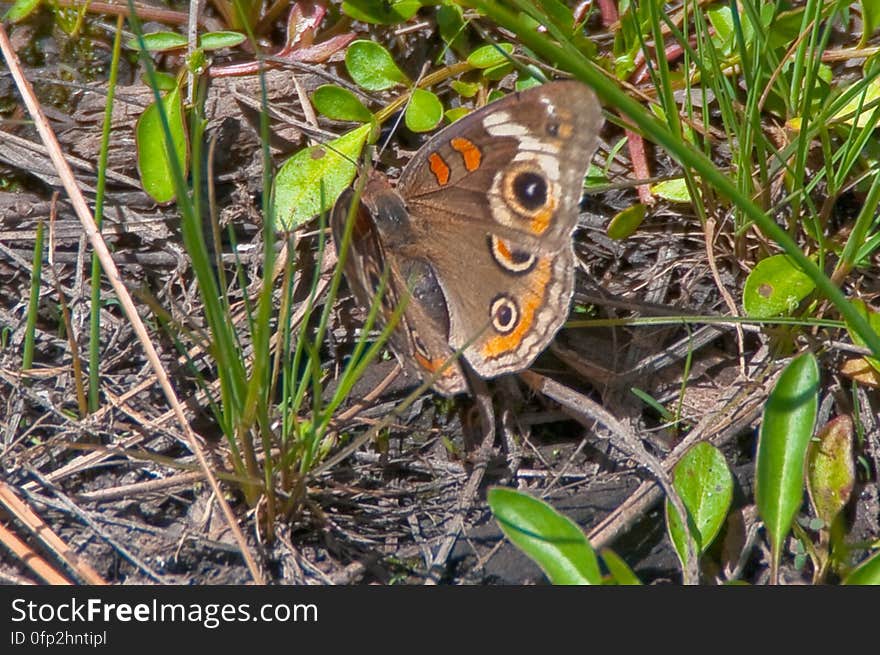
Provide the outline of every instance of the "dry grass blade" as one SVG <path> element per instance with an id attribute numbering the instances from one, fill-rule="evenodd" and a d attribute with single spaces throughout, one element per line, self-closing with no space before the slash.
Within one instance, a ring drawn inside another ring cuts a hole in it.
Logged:
<path id="1" fill-rule="evenodd" d="M 18 497 L 10 486 L 4 482 L 0 481 L 0 501 L 14 517 L 23 524 L 62 561 L 86 583 L 92 585 L 105 585 L 106 581 L 87 563 L 80 559 L 74 551 L 25 503 Z M 53 584 L 70 584 L 59 573 L 49 574 L 47 568 L 48 564 L 35 566 L 31 559 L 34 553 L 27 553 L 21 555 L 40 577 Z M 47 573 L 52 579 L 46 578 Z"/>
<path id="2" fill-rule="evenodd" d="M 15 555 L 31 569 L 36 575 L 49 584 L 54 585 L 72 585 L 70 581 L 58 572 L 23 541 L 0 523 L 0 541 Z"/>

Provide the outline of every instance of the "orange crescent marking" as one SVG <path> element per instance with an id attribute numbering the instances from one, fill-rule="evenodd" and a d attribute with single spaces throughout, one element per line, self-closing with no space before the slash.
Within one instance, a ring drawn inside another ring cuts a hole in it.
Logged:
<path id="1" fill-rule="evenodd" d="M 450 171 L 449 167 L 440 155 L 436 153 L 432 153 L 428 158 L 430 168 L 440 186 L 444 186 L 448 183 L 450 175 Z"/>
<path id="2" fill-rule="evenodd" d="M 555 197 L 550 197 L 546 207 L 537 212 L 531 219 L 530 228 L 533 233 L 538 235 L 542 234 L 547 230 L 557 208 L 557 202 Z"/>
<path id="3" fill-rule="evenodd" d="M 469 140 L 461 137 L 451 139 L 450 144 L 452 148 L 461 154 L 466 168 L 468 172 L 472 172 L 476 170 L 480 167 L 482 154 L 479 148 Z"/>
<path id="4" fill-rule="evenodd" d="M 530 285 L 531 289 L 522 304 L 521 318 L 513 331 L 505 335 L 500 335 L 489 339 L 482 348 L 482 355 L 487 358 L 495 358 L 519 347 L 525 335 L 533 325 L 536 311 L 543 302 L 544 292 L 551 278 L 551 259 L 542 259 L 535 270 L 533 279 Z"/>
<path id="5" fill-rule="evenodd" d="M 446 362 L 446 358 L 444 357 L 434 358 L 430 359 L 416 352 L 414 356 L 420 366 L 430 374 L 436 373 Z M 454 365 L 450 362 L 450 366 L 441 373 L 440 379 L 444 379 L 454 374 Z"/>
<path id="6" fill-rule="evenodd" d="M 499 238 L 495 241 L 497 250 L 499 255 L 507 261 L 512 263 L 513 259 L 512 254 L 506 243 L 501 239 Z"/>

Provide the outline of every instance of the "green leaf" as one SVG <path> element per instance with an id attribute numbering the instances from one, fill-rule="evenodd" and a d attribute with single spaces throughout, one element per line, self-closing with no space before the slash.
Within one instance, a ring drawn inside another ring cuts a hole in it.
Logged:
<path id="1" fill-rule="evenodd" d="M 831 120 L 839 120 L 850 126 L 855 122 L 859 128 L 864 129 L 872 122 L 873 115 L 877 109 L 877 102 L 880 97 L 880 79 L 875 77 L 868 82 L 859 81 L 842 90 L 842 94 L 858 85 L 864 87 L 839 110 L 832 116 Z"/>
<path id="2" fill-rule="evenodd" d="M 390 54 L 383 46 L 368 40 L 358 40 L 351 43 L 346 53 L 345 59 L 346 69 L 353 80 L 362 88 L 372 91 L 379 91 L 388 89 L 398 84 L 409 84 L 409 79 L 397 66 Z"/>
<path id="3" fill-rule="evenodd" d="M 686 204 L 690 204 L 692 200 L 686 181 L 681 178 L 661 182 L 652 186 L 650 191 L 655 195 L 671 202 Z"/>
<path id="4" fill-rule="evenodd" d="M 161 52 L 179 49 L 186 48 L 188 42 L 185 36 L 176 32 L 162 31 L 164 32 L 155 32 L 143 35 L 146 50 L 152 52 Z M 127 44 L 128 48 L 134 50 L 140 50 L 140 41 L 136 38 L 131 38 Z"/>
<path id="5" fill-rule="evenodd" d="M 880 585 L 880 552 L 877 552 L 858 566 L 847 575 L 842 584 L 847 585 Z"/>
<path id="6" fill-rule="evenodd" d="M 859 43 L 859 47 L 865 47 L 868 43 L 869 38 L 874 34 L 880 25 L 880 1 L 876 0 L 861 0 L 860 4 L 861 6 L 862 24 L 863 30 Z"/>
<path id="7" fill-rule="evenodd" d="M 880 334 L 880 314 L 872 310 L 860 299 L 856 298 L 850 301 L 852 306 L 865 318 L 872 330 L 876 333 Z M 847 330 L 854 344 L 863 347 L 867 345 L 863 338 L 847 323 Z M 864 358 L 872 368 L 880 372 L 880 362 L 877 358 L 865 356 Z"/>
<path id="8" fill-rule="evenodd" d="M 474 97 L 479 91 L 482 85 L 478 83 L 468 83 L 457 80 L 452 80 L 450 83 L 451 88 L 462 97 L 469 98 Z"/>
<path id="9" fill-rule="evenodd" d="M 819 381 L 818 363 L 814 355 L 808 352 L 793 359 L 781 374 L 767 400 L 759 433 L 756 467 L 756 501 L 759 513 L 766 526 L 774 556 L 774 561 L 778 563 L 784 541 L 803 499 L 806 451 L 813 433 L 817 410 L 817 396 Z"/>
<path id="10" fill-rule="evenodd" d="M 371 124 L 365 124 L 323 145 L 312 146 L 299 151 L 286 161 L 277 173 L 274 183 L 274 225 L 281 230 L 291 230 L 321 213 L 329 210 L 343 190 L 350 185 L 356 175 L 356 163 L 371 131 Z"/>
<path id="11" fill-rule="evenodd" d="M 855 484 L 855 467 L 853 453 L 853 424 L 849 416 L 841 415 L 830 421 L 819 431 L 815 439 L 811 441 L 808 453 L 807 488 L 815 514 L 828 526 L 832 524 L 849 500 Z"/>
<path id="12" fill-rule="evenodd" d="M 608 184 L 608 178 L 605 172 L 602 168 L 591 163 L 586 176 L 584 185 L 586 189 L 594 188 L 603 185 Z"/>
<path id="13" fill-rule="evenodd" d="M 675 466 L 673 473 L 673 483 L 689 515 L 687 529 L 670 501 L 666 501 L 667 529 L 682 565 L 687 564 L 687 535 L 689 530 L 692 535 L 699 555 L 705 552 L 717 535 L 725 521 L 733 497 L 733 478 L 722 453 L 708 442 L 700 442 L 690 448 Z"/>
<path id="14" fill-rule="evenodd" d="M 439 124 L 443 117 L 443 105 L 434 93 L 423 89 L 413 89 L 412 97 L 405 110 L 405 123 L 408 129 L 414 132 L 426 132 L 432 130 Z"/>
<path id="15" fill-rule="evenodd" d="M 743 305 L 747 315 L 756 318 L 768 318 L 783 314 L 790 314 L 804 298 L 814 290 L 815 284 L 787 255 L 779 254 L 766 258 L 757 264 L 746 279 L 743 294 Z"/>
<path id="16" fill-rule="evenodd" d="M 725 56 L 729 56 L 734 44 L 735 29 L 733 21 L 732 12 L 729 6 L 721 5 L 706 9 L 706 15 L 715 33 L 713 40 L 716 44 L 716 48 Z"/>
<path id="17" fill-rule="evenodd" d="M 449 123 L 453 123 L 469 113 L 470 113 L 470 110 L 464 107 L 455 107 L 446 111 L 444 115 L 446 119 Z"/>
<path id="18" fill-rule="evenodd" d="M 187 48 L 188 42 L 187 37 L 176 32 L 163 31 L 150 33 L 143 36 L 147 51 L 154 52 L 162 52 Z M 198 38 L 198 47 L 205 50 L 215 50 L 223 48 L 235 47 L 241 44 L 247 38 L 244 34 L 232 31 L 219 31 L 205 33 Z M 131 38 L 127 44 L 128 49 L 140 50 L 140 41 L 136 38 Z"/>
<path id="19" fill-rule="evenodd" d="M 514 46 L 509 43 L 500 43 L 487 45 L 480 47 L 468 56 L 467 61 L 471 66 L 481 69 L 488 69 L 509 63 L 508 55 L 512 54 L 514 50 Z"/>
<path id="20" fill-rule="evenodd" d="M 40 5 L 40 0 L 16 0 L 5 14 L 1 20 L 15 23 L 20 21 L 32 14 Z"/>
<path id="21" fill-rule="evenodd" d="M 507 538 L 538 564 L 553 584 L 601 584 L 602 580 L 596 555 L 581 529 L 571 520 L 559 513 L 546 503 L 520 492 L 505 488 L 496 487 L 489 490 L 487 500 L 493 514 Z"/>
<path id="22" fill-rule="evenodd" d="M 514 89 L 518 92 L 520 92 L 532 87 L 539 86 L 542 84 L 541 80 L 531 75 L 524 74 L 520 73 L 520 75 L 515 83 Z"/>
<path id="23" fill-rule="evenodd" d="M 646 205 L 638 203 L 620 212 L 612 218 L 607 229 L 607 233 L 610 238 L 616 240 L 622 240 L 627 238 L 635 232 L 644 220 L 646 213 Z"/>
<path id="24" fill-rule="evenodd" d="M 368 122 L 372 120 L 372 113 L 367 109 L 356 95 L 347 89 L 333 85 L 324 85 L 317 88 L 312 96 L 312 100 L 317 110 L 326 117 L 336 120 L 363 122 Z"/>
<path id="25" fill-rule="evenodd" d="M 174 75 L 160 71 L 155 71 L 153 80 L 157 88 L 161 91 L 169 92 L 172 91 L 178 87 L 177 81 L 177 77 Z M 145 85 L 150 85 L 150 81 L 144 74 L 141 78 Z"/>
<path id="26" fill-rule="evenodd" d="M 203 34 L 199 39 L 199 47 L 207 51 L 225 48 L 232 48 L 237 46 L 244 42 L 246 38 L 245 34 L 239 32 L 229 31 L 217 31 Z"/>
<path id="27" fill-rule="evenodd" d="M 176 198 L 170 161 L 166 148 L 166 140 L 161 121 L 158 105 L 154 102 L 146 108 L 137 121 L 136 132 L 137 165 L 144 190 L 158 203 L 169 202 Z M 174 148 L 174 155 L 179 163 L 181 172 L 186 176 L 188 169 L 188 142 L 180 89 L 176 87 L 162 98 L 162 103 L 168 120 Z"/>
<path id="28" fill-rule="evenodd" d="M 643 584 L 636 575 L 623 559 L 610 549 L 605 548 L 600 551 L 601 557 L 609 571 L 615 584 L 620 585 L 634 586 Z"/>
<path id="29" fill-rule="evenodd" d="M 499 89 L 493 89 L 489 94 L 487 98 L 487 104 L 495 101 L 505 97 L 505 93 Z"/>
<path id="30" fill-rule="evenodd" d="M 406 22 L 419 10 L 422 4 L 420 0 L 348 0 L 342 3 L 342 12 L 355 19 L 366 23 L 392 25 Z"/>
<path id="31" fill-rule="evenodd" d="M 437 11 L 436 18 L 438 29 L 442 39 L 448 45 L 459 55 L 464 56 L 464 50 L 467 46 L 468 36 L 462 10 L 458 5 L 443 4 Z"/>
<path id="32" fill-rule="evenodd" d="M 486 79 L 495 81 L 500 80 L 509 74 L 515 69 L 511 62 L 505 62 L 496 66 L 490 67 L 483 70 L 483 77 Z"/>

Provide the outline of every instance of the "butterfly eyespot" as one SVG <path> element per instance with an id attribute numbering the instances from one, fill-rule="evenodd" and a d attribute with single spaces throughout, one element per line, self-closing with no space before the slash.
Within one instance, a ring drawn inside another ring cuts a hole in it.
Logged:
<path id="1" fill-rule="evenodd" d="M 546 205 L 548 196 L 548 186 L 546 181 L 543 176 L 537 173 L 529 171 L 525 171 L 517 174 L 513 181 L 512 188 L 514 194 L 517 201 L 526 211 L 533 212 L 538 210 Z"/>
<path id="2" fill-rule="evenodd" d="M 516 247 L 493 234 L 488 236 L 488 243 L 490 254 L 495 262 L 506 272 L 519 275 L 528 273 L 534 268 L 537 258 L 534 254 Z"/>
<path id="3" fill-rule="evenodd" d="M 519 320 L 519 310 L 517 305 L 511 298 L 502 295 L 495 298 L 492 303 L 491 308 L 491 318 L 494 329 L 501 334 L 506 334 L 511 332 L 516 326 Z"/>
<path id="4" fill-rule="evenodd" d="M 548 135 L 552 137 L 556 137 L 559 135 L 560 125 L 557 121 L 553 120 L 547 122 L 545 130 Z"/>

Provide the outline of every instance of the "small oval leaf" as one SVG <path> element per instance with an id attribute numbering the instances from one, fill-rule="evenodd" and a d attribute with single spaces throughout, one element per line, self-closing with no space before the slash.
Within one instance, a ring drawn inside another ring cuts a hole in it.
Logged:
<path id="1" fill-rule="evenodd" d="M 157 104 L 154 102 L 146 108 L 137 121 L 136 132 L 137 165 L 144 191 L 150 195 L 157 203 L 168 203 L 176 197 L 170 160 L 166 147 L 166 138 Z M 173 143 L 174 153 L 182 173 L 186 177 L 188 169 L 188 142 L 181 95 L 178 86 L 163 97 L 162 102 L 169 126 Z"/>
<path id="2" fill-rule="evenodd" d="M 374 91 L 386 90 L 398 84 L 409 84 L 409 79 L 397 66 L 390 54 L 383 46 L 368 40 L 358 40 L 351 43 L 347 50 L 345 60 L 347 71 L 356 84 L 367 90 Z"/>
<path id="3" fill-rule="evenodd" d="M 421 0 L 384 0 L 380 2 L 373 0 L 348 0 L 342 3 L 342 12 L 355 19 L 366 23 L 391 25 L 405 22 L 415 15 L 421 6 Z"/>
<path id="4" fill-rule="evenodd" d="M 818 364 L 814 354 L 807 352 L 793 359 L 781 374 L 767 400 L 759 432 L 756 467 L 756 501 L 759 513 L 767 529 L 775 557 L 779 558 L 784 540 L 802 503 L 804 484 L 806 451 L 813 433 L 817 413 L 819 376 Z"/>
<path id="5" fill-rule="evenodd" d="M 184 35 L 174 32 L 161 31 L 142 35 L 147 52 L 162 52 L 179 49 L 186 48 L 188 40 Z M 128 41 L 127 46 L 133 50 L 140 50 L 140 41 L 135 37 Z"/>
<path id="6" fill-rule="evenodd" d="M 661 198 L 670 202 L 685 204 L 690 204 L 692 200 L 686 181 L 682 178 L 667 180 L 656 184 L 651 187 L 651 192 Z"/>
<path id="7" fill-rule="evenodd" d="M 438 29 L 442 39 L 448 45 L 458 54 L 465 56 L 468 38 L 467 25 L 464 19 L 462 8 L 457 5 L 451 4 L 444 4 L 437 11 L 436 18 Z"/>
<path id="8" fill-rule="evenodd" d="M 405 115 L 405 123 L 408 129 L 414 132 L 426 132 L 435 128 L 443 118 L 443 105 L 434 93 L 423 89 L 413 89 L 412 97 L 406 108 Z"/>
<path id="9" fill-rule="evenodd" d="M 515 84 L 515 91 L 520 92 L 536 86 L 540 86 L 543 82 L 539 78 L 521 72 Z"/>
<path id="10" fill-rule="evenodd" d="M 756 318 L 768 318 L 792 312 L 802 300 L 814 290 L 815 284 L 787 255 L 779 254 L 766 258 L 758 263 L 748 276 L 745 283 L 743 294 L 743 307 L 748 316 Z"/>
<path id="11" fill-rule="evenodd" d="M 240 32 L 228 31 L 219 31 L 215 32 L 209 32 L 202 35 L 199 39 L 199 46 L 203 49 L 208 51 L 226 48 L 232 48 L 236 47 L 245 41 L 246 35 Z"/>
<path id="12" fill-rule="evenodd" d="M 354 180 L 358 159 L 372 128 L 371 124 L 366 124 L 325 144 L 306 148 L 296 153 L 284 163 L 276 175 L 274 183 L 274 225 L 281 230 L 293 229 L 317 215 L 330 209 L 340 194 Z"/>
<path id="13" fill-rule="evenodd" d="M 842 363 L 840 367 L 840 373 L 850 379 L 857 382 L 861 385 L 877 389 L 880 388 L 880 373 L 867 360 L 870 358 L 847 358 Z"/>
<path id="14" fill-rule="evenodd" d="M 466 115 L 470 113 L 470 110 L 464 107 L 455 107 L 448 110 L 444 113 L 445 118 L 449 123 L 453 123 L 461 118 Z"/>
<path id="15" fill-rule="evenodd" d="M 487 499 L 489 506 L 501 529 L 511 542 L 537 563 L 553 584 L 601 584 L 602 580 L 596 555 L 581 529 L 572 521 L 559 513 L 546 503 L 523 493 L 507 488 L 496 487 L 489 490 Z"/>
<path id="16" fill-rule="evenodd" d="M 474 97 L 479 91 L 482 85 L 478 83 L 470 83 L 457 80 L 452 80 L 450 83 L 451 88 L 462 97 L 469 98 Z"/>
<path id="17" fill-rule="evenodd" d="M 499 44 L 491 44 L 480 47 L 468 56 L 467 61 L 471 66 L 481 69 L 489 69 L 509 62 L 508 56 L 514 52 L 514 46 L 510 43 L 501 43 Z"/>
<path id="18" fill-rule="evenodd" d="M 317 110 L 326 117 L 336 120 L 346 121 L 369 122 L 372 118 L 372 113 L 367 109 L 356 95 L 347 89 L 333 85 L 324 85 L 317 88 L 312 96 L 312 100 Z"/>
<path id="19" fill-rule="evenodd" d="M 811 441 L 808 456 L 807 490 L 816 516 L 821 519 L 825 525 L 830 526 L 849 500 L 855 484 L 855 465 L 853 455 L 853 421 L 848 415 L 841 415 L 830 421 L 818 432 L 815 439 Z"/>
<path id="20" fill-rule="evenodd" d="M 674 467 L 673 483 L 688 513 L 688 528 L 694 539 L 698 555 L 703 553 L 714 540 L 725 521 L 733 497 L 733 479 L 723 454 L 708 442 L 699 442 L 688 450 Z M 680 560 L 685 565 L 687 557 L 687 534 L 685 526 L 671 503 L 666 500 L 667 529 Z"/>
<path id="21" fill-rule="evenodd" d="M 607 230 L 607 233 L 610 238 L 616 240 L 621 240 L 629 237 L 636 231 L 643 221 L 645 217 L 647 209 L 644 204 L 638 203 L 620 212 L 610 220 Z"/>

